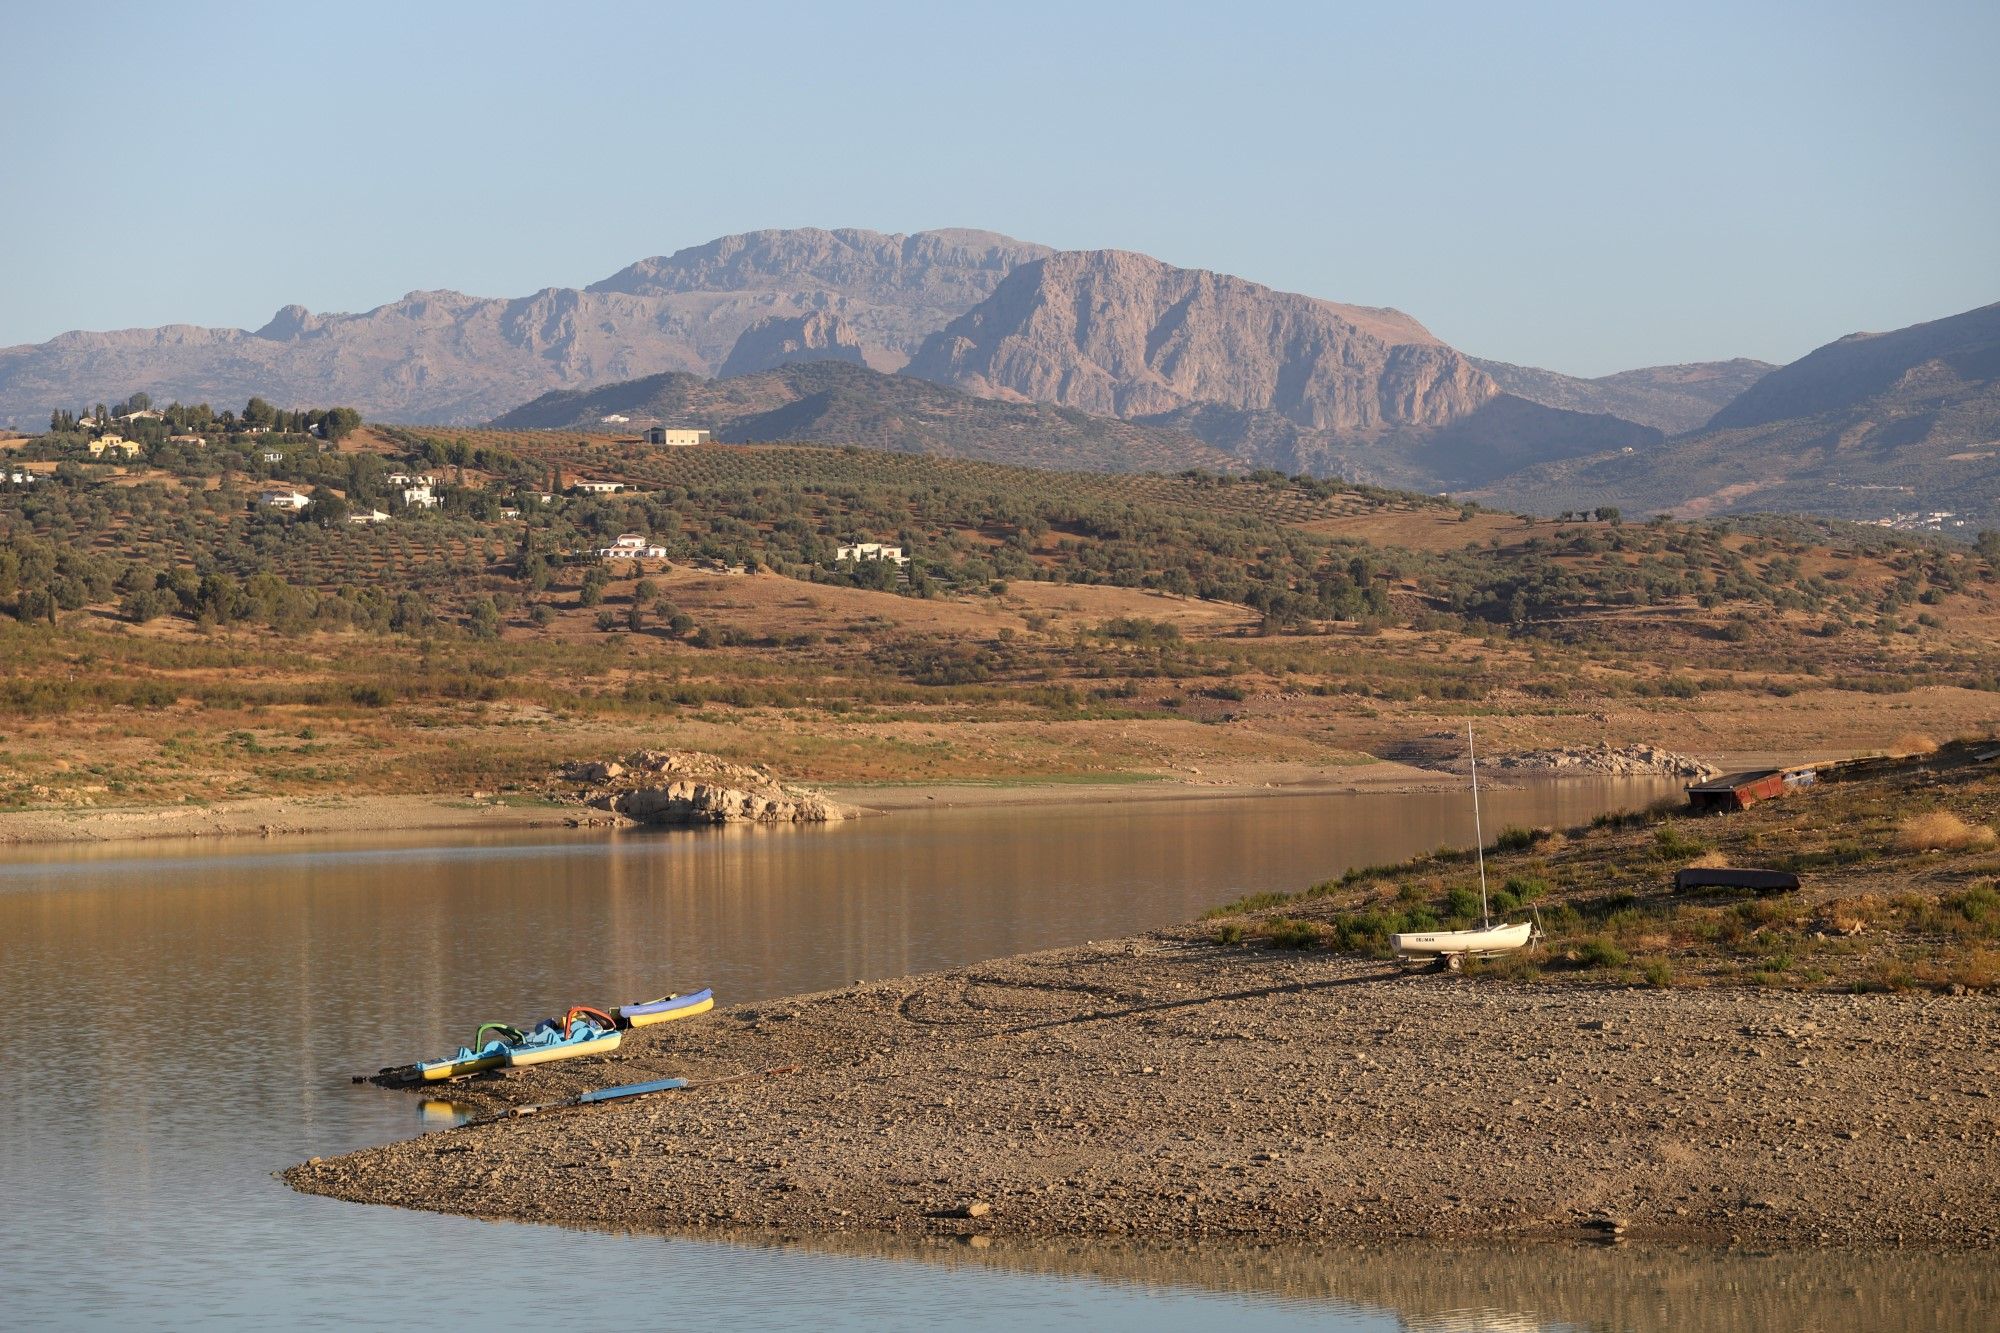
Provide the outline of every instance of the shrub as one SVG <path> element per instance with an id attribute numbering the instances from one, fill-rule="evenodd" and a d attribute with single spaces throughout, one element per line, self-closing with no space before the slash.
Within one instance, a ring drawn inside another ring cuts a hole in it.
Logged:
<path id="1" fill-rule="evenodd" d="M 1461 886 L 1452 889 L 1447 893 L 1445 905 L 1445 914 L 1449 919 L 1460 920 L 1470 919 L 1480 913 L 1480 896 L 1474 889 Z"/>
<path id="2" fill-rule="evenodd" d="M 1648 985 L 1657 988 L 1665 988 L 1671 986 L 1673 979 L 1673 971 L 1666 959 L 1654 958 L 1646 961 L 1643 967 L 1643 975 Z"/>
<path id="3" fill-rule="evenodd" d="M 1970 824 L 1952 811 L 1935 810 L 1904 819 L 1898 826 L 1894 844 L 1900 850 L 1911 852 L 1981 850 L 1994 847 L 1997 835 L 1990 826 Z"/>
<path id="4" fill-rule="evenodd" d="M 1266 937 L 1274 947 L 1290 949 L 1307 949 L 1318 943 L 1321 937 L 1320 928 L 1315 923 L 1285 918 L 1280 918 L 1271 923 Z"/>
<path id="5" fill-rule="evenodd" d="M 1624 966 L 1629 960 L 1627 953 L 1615 943 L 1603 936 L 1594 936 L 1581 944 L 1577 953 L 1580 966 L 1591 968 Z"/>
<path id="6" fill-rule="evenodd" d="M 1495 842 L 1495 848 L 1504 851 L 1520 851 L 1530 849 L 1536 842 L 1536 833 L 1532 830 L 1513 825 L 1509 825 L 1502 830 Z"/>
<path id="7" fill-rule="evenodd" d="M 1216 943 L 1223 945 L 1237 945 L 1242 943 L 1245 937 L 1244 927 L 1239 923 L 1227 922 L 1218 926 L 1214 932 L 1213 937 Z"/>
<path id="8" fill-rule="evenodd" d="M 1664 858 L 1674 859 L 1694 857 L 1708 851 L 1708 844 L 1702 840 L 1684 833 L 1674 822 L 1665 823 L 1655 831 L 1654 842 L 1656 853 Z"/>

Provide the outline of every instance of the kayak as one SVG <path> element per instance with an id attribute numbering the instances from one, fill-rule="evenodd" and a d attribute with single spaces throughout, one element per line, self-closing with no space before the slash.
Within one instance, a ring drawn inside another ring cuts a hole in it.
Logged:
<path id="1" fill-rule="evenodd" d="M 647 1002 L 619 1007 L 613 1011 L 620 1027 L 637 1028 L 688 1017 L 711 1010 L 715 1006 L 712 989 L 705 988 L 693 993 L 671 995 Z"/>
<path id="2" fill-rule="evenodd" d="M 511 1067 L 523 1067 L 586 1055 L 605 1053 L 616 1049 L 623 1038 L 614 1019 L 601 1011 L 582 1006 L 572 1006 L 561 1019 L 545 1019 L 505 1050 L 505 1063 Z"/>
<path id="3" fill-rule="evenodd" d="M 509 1042 L 521 1040 L 524 1034 L 509 1024 L 487 1023 L 478 1028 L 472 1045 L 461 1047 L 453 1056 L 381 1070 L 381 1076 L 392 1082 L 409 1083 L 443 1081 L 500 1068 L 508 1063 Z M 488 1032 L 498 1033 L 494 1039 L 484 1040 Z"/>

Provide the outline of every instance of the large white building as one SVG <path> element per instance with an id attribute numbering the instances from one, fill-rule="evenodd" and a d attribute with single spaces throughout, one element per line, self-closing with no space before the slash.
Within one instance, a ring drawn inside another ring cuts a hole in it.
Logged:
<path id="1" fill-rule="evenodd" d="M 663 559 L 668 555 L 667 548 L 654 542 L 643 534 L 628 533 L 618 536 L 610 547 L 596 549 L 595 553 L 599 558 L 608 560 Z"/>
<path id="2" fill-rule="evenodd" d="M 908 563 L 909 558 L 900 546 L 893 546 L 875 542 L 859 542 L 838 547 L 836 561 L 888 560 L 901 565 Z"/>
<path id="3" fill-rule="evenodd" d="M 291 489 L 274 489 L 264 491 L 260 496 L 260 503 L 269 507 L 294 511 L 301 511 L 310 504 L 310 495 Z"/>
<path id="4" fill-rule="evenodd" d="M 703 429 L 652 427 L 645 432 L 647 443 L 672 447 L 689 447 L 711 443 L 713 432 Z"/>

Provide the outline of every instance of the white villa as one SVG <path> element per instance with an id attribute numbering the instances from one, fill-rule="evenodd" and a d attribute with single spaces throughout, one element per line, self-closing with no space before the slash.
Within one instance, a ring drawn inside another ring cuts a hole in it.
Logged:
<path id="1" fill-rule="evenodd" d="M 594 554 L 605 560 L 663 559 L 668 555 L 667 548 L 654 542 L 643 534 L 627 533 L 617 537 L 611 546 L 596 549 Z"/>
<path id="2" fill-rule="evenodd" d="M 372 509 L 358 510 L 349 513 L 346 520 L 350 525 L 364 525 L 385 523 L 389 521 L 390 515 L 382 510 Z"/>
<path id="3" fill-rule="evenodd" d="M 401 496 L 406 507 L 429 509 L 438 507 L 440 500 L 433 492 L 432 487 L 437 484 L 437 478 L 427 474 L 410 474 L 399 472 L 387 475 L 387 484 L 400 489 Z"/>
<path id="4" fill-rule="evenodd" d="M 117 420 L 124 421 L 163 420 L 164 411 L 149 408 L 118 415 Z"/>
<path id="5" fill-rule="evenodd" d="M 572 492 L 580 494 L 612 494 L 624 489 L 624 484 L 620 482 L 579 480 L 571 485 Z"/>
<path id="6" fill-rule="evenodd" d="M 262 492 L 259 498 L 261 504 L 269 507 L 294 511 L 301 511 L 310 504 L 310 495 L 291 489 L 273 489 Z"/>
<path id="7" fill-rule="evenodd" d="M 674 447 L 690 447 L 711 443 L 713 433 L 707 429 L 667 428 L 655 426 L 645 432 L 646 443 Z"/>
<path id="8" fill-rule="evenodd" d="M 903 566 L 910 560 L 901 547 L 874 542 L 859 542 L 854 544 L 842 545 L 837 548 L 836 561 L 888 560 Z"/>

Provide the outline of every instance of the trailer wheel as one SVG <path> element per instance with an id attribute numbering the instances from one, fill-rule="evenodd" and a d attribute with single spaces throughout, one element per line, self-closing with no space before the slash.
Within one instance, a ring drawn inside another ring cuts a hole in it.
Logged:
<path id="1" fill-rule="evenodd" d="M 1463 970 L 1465 962 L 1465 954 L 1452 953 L 1444 956 L 1446 968 L 1452 972 L 1459 972 Z"/>

